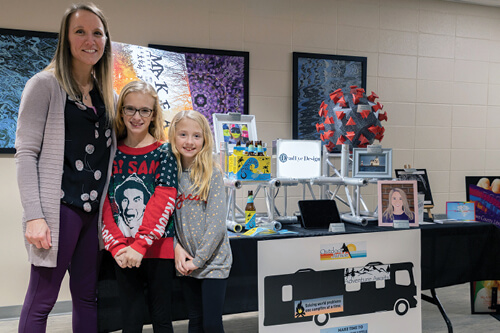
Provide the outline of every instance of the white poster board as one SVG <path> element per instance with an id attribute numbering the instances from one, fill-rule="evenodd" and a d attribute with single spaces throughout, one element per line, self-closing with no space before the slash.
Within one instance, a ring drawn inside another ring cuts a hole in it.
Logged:
<path id="1" fill-rule="evenodd" d="M 421 303 L 420 240 L 420 229 L 368 233 L 346 234 L 339 235 L 258 241 L 258 250 L 259 332 L 303 332 L 332 333 L 421 332 Z"/>
<path id="2" fill-rule="evenodd" d="M 321 176 L 321 141 L 317 140 L 284 140 L 280 139 L 276 141 L 276 147 L 277 157 L 276 161 L 277 169 L 277 178 L 306 179 L 316 178 Z"/>

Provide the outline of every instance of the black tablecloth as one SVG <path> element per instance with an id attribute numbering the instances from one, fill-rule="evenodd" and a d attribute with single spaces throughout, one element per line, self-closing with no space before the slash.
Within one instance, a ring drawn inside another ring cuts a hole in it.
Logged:
<path id="1" fill-rule="evenodd" d="M 421 227 L 421 260 L 422 290 L 437 288 L 459 284 L 471 281 L 490 280 L 498 280 L 500 276 L 500 229 L 491 224 L 485 223 L 458 223 L 460 224 L 436 225 L 426 225 Z"/>
<path id="2" fill-rule="evenodd" d="M 422 290 L 443 287 L 471 281 L 494 279 L 500 279 L 500 230 L 491 224 L 483 223 L 460 223 L 456 224 L 443 224 L 423 225 L 419 227 L 421 231 L 421 256 Z M 228 280 L 224 314 L 258 311 L 257 267 L 257 242 L 261 240 L 332 235 L 325 230 L 305 230 L 296 225 L 286 225 L 285 228 L 299 233 L 288 235 L 277 235 L 258 237 L 239 237 L 230 239 L 233 256 L 233 264 L 230 276 Z M 107 332 L 120 329 L 121 318 L 118 295 L 118 291 L 113 268 L 113 259 L 109 253 L 104 252 L 99 280 L 99 332 Z M 173 320 L 186 319 L 187 310 L 181 294 L 179 278 L 175 278 L 173 288 Z M 379 232 L 397 230 L 392 228 L 369 225 L 365 227 L 346 223 L 346 233 Z M 148 309 L 144 305 L 146 317 Z"/>

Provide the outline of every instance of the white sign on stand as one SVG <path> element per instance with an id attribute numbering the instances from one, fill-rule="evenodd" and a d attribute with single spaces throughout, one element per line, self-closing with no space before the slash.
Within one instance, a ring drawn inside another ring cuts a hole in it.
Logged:
<path id="1" fill-rule="evenodd" d="M 276 141 L 276 154 L 277 178 L 306 179 L 321 177 L 321 141 L 317 140 L 284 140 L 280 139 Z"/>

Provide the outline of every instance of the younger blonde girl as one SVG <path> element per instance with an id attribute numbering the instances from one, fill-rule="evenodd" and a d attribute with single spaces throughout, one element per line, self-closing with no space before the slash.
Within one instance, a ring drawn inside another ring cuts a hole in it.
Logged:
<path id="1" fill-rule="evenodd" d="M 180 112 L 174 116 L 169 129 L 169 140 L 180 167 L 178 193 L 176 208 L 175 264 L 178 272 L 182 275 L 181 282 L 184 296 L 188 306 L 189 332 L 223 332 L 222 314 L 227 282 L 232 262 L 232 256 L 225 223 L 225 205 L 223 177 L 220 168 L 216 165 L 212 155 L 213 147 L 213 139 L 209 124 L 206 118 L 198 112 L 190 110 Z"/>

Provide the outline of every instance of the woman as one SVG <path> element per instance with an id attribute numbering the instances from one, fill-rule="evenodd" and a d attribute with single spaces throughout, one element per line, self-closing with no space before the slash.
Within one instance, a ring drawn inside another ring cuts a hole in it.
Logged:
<path id="1" fill-rule="evenodd" d="M 100 240 L 100 213 L 107 189 L 116 144 L 111 127 L 111 121 L 114 110 L 114 95 L 112 85 L 112 63 L 111 42 L 105 17 L 95 5 L 74 5 L 67 10 L 62 19 L 57 49 L 52 61 L 46 69 L 33 77 L 27 82 L 21 99 L 16 137 L 16 160 L 19 190 L 23 207 L 23 226 L 31 269 L 30 280 L 19 323 L 19 332 L 45 332 L 48 315 L 56 301 L 60 286 L 67 269 L 70 273 L 70 286 L 73 304 L 73 332 L 97 332 L 97 306 L 96 301 L 97 269 Z"/>

